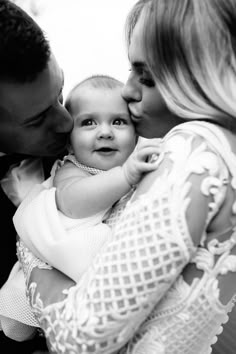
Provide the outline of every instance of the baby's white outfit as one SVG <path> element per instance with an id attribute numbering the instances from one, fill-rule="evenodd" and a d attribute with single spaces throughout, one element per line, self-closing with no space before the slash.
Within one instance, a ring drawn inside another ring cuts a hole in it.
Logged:
<path id="1" fill-rule="evenodd" d="M 36 218 L 34 218 L 34 222 L 28 230 L 37 228 L 37 235 L 33 232 L 25 232 L 21 234 L 21 238 L 32 252 L 39 258 L 50 265 L 59 270 L 77 282 L 83 273 L 91 263 L 101 248 L 104 243 L 108 240 L 111 235 L 111 228 L 103 222 L 109 213 L 110 208 L 103 210 L 96 214 L 86 218 L 78 219 L 73 219 L 66 216 L 61 211 L 45 207 L 44 210 L 50 223 L 49 230 L 47 225 L 40 223 L 35 226 Z M 48 195 L 37 200 L 36 210 L 41 207 L 40 203 L 51 206 L 51 200 L 55 198 L 56 187 L 52 187 L 52 176 L 49 180 L 47 182 L 51 187 Z M 70 161 L 80 168 L 92 174 L 102 173 L 104 171 L 88 167 L 78 162 L 73 155 L 67 155 L 63 161 Z M 32 218 L 31 211 L 28 216 L 29 225 Z M 27 198 L 30 199 L 34 194 L 34 190 Z M 48 204 L 45 198 L 48 198 Z"/>
<path id="2" fill-rule="evenodd" d="M 33 237 L 35 233 L 27 233 L 23 239 L 28 246 L 35 255 L 45 262 L 61 271 L 74 280 L 77 281 L 88 267 L 102 246 L 111 234 L 111 230 L 109 226 L 103 223 L 103 221 L 109 211 L 109 207 L 93 216 L 81 219 L 73 219 L 66 216 L 58 210 L 55 214 L 52 210 L 44 208 L 45 214 L 50 220 L 50 233 L 43 224 L 32 223 L 31 226 L 34 230 L 38 230 L 37 237 Z M 20 264 L 18 261 L 13 268 L 7 281 L 1 289 L 0 304 L 0 326 L 6 335 L 17 341 L 21 341 L 29 339 L 35 332 L 36 327 L 39 327 L 38 322 L 35 318 L 26 297 L 26 291 L 24 275 Z M 42 185 L 51 189 L 48 198 L 55 198 L 54 194 L 56 189 L 52 188 L 52 184 L 55 171 L 62 162 L 56 161 L 52 169 L 51 177 L 41 184 L 36 185 L 27 196 L 28 199 L 33 198 L 36 192 L 40 189 Z M 73 155 L 67 155 L 63 161 L 69 160 L 82 169 L 94 174 L 102 172 L 101 170 L 90 168 L 77 162 Z M 30 221 L 33 215 L 29 215 Z M 46 204 L 45 200 L 41 201 Z"/>

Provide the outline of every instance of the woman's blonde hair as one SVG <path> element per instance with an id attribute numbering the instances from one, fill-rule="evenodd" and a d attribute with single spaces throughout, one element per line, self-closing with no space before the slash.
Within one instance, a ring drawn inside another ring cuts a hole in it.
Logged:
<path id="1" fill-rule="evenodd" d="M 140 0 L 133 8 L 128 16 L 126 28 L 127 40 L 129 45 L 135 25 L 140 17 L 143 16 L 143 35 L 141 39 L 147 63 L 157 82 L 160 91 L 169 108 L 176 114 L 187 119 L 203 119 L 213 121 L 236 131 L 236 0 Z"/>

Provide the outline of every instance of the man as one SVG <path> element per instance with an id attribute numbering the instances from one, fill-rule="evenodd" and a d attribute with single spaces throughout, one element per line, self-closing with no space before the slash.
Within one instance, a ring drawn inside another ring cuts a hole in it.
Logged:
<path id="1" fill-rule="evenodd" d="M 54 56 L 41 28 L 36 24 L 34 20 L 19 7 L 7 0 L 0 0 L 0 153 L 5 156 L 0 157 L 0 178 L 1 184 L 0 191 L 1 225 L 0 289 L 5 282 L 16 260 L 16 233 L 12 223 L 12 217 L 15 211 L 15 206 L 9 199 L 11 195 L 5 177 L 13 162 L 15 166 L 22 165 L 21 160 L 31 157 L 44 157 L 44 162 L 47 167 L 44 177 L 50 170 L 51 162 L 65 150 L 68 134 L 72 128 L 72 119 L 62 104 L 63 73 Z M 0 352 L 4 346 L 5 352 L 10 354 L 20 352 L 27 354 L 41 348 L 46 348 L 44 341 L 39 338 L 21 343 L 9 339 L 0 331 Z"/>

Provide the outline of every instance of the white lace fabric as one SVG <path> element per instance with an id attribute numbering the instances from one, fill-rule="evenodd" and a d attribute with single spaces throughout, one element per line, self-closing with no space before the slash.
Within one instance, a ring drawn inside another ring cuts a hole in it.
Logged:
<path id="1" fill-rule="evenodd" d="M 233 298 L 224 306 L 219 299 L 219 287 L 218 276 L 236 271 L 236 257 L 230 253 L 235 247 L 236 241 L 233 224 L 231 236 L 225 241 L 221 243 L 214 239 L 207 244 L 207 229 L 218 215 L 221 207 L 226 198 L 229 181 L 234 192 L 236 187 L 235 181 L 236 173 L 235 157 L 220 130 L 207 123 L 186 123 L 172 131 L 165 139 L 163 156 L 167 156 L 172 165 L 172 170 L 167 170 L 158 177 L 149 190 L 135 201 L 128 202 L 124 209 L 125 201 L 117 205 L 108 222 L 113 227 L 113 236 L 110 242 L 104 246 L 94 260 L 93 264 L 76 285 L 68 290 L 68 295 L 64 300 L 45 306 L 44 301 L 40 296 L 40 289 L 44 284 L 37 283 L 37 279 L 29 284 L 28 290 L 32 308 L 44 331 L 52 350 L 58 353 L 74 354 L 83 353 L 110 353 L 155 354 L 200 354 L 210 353 L 214 338 L 221 330 L 220 325 L 227 321 L 227 314 L 233 306 Z M 194 192 L 190 180 L 191 175 L 197 176 L 200 182 L 197 193 L 202 193 L 205 205 L 197 205 L 195 224 L 199 225 L 198 236 L 202 246 L 199 250 L 194 246 L 189 230 L 191 226 L 186 218 L 187 212 L 192 202 L 191 197 Z M 179 276 L 186 264 L 193 260 L 204 273 L 200 280 L 195 279 L 190 287 Z M 21 256 L 25 245 L 21 244 L 18 248 L 19 256 L 24 265 L 26 277 L 31 276 L 32 262 Z M 196 147 L 195 141 L 200 135 L 202 140 Z M 233 202 L 232 207 L 232 215 L 236 214 Z"/>

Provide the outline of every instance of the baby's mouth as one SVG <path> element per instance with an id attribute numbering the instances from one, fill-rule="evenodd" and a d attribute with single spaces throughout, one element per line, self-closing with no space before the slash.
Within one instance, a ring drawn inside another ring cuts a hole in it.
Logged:
<path id="1" fill-rule="evenodd" d="M 112 154 L 118 150 L 108 147 L 103 147 L 95 150 L 97 153 L 109 155 L 110 154 Z"/>
<path id="2" fill-rule="evenodd" d="M 114 151 L 116 150 L 108 147 L 103 147 L 98 149 L 95 151 L 103 152 L 107 152 Z"/>

